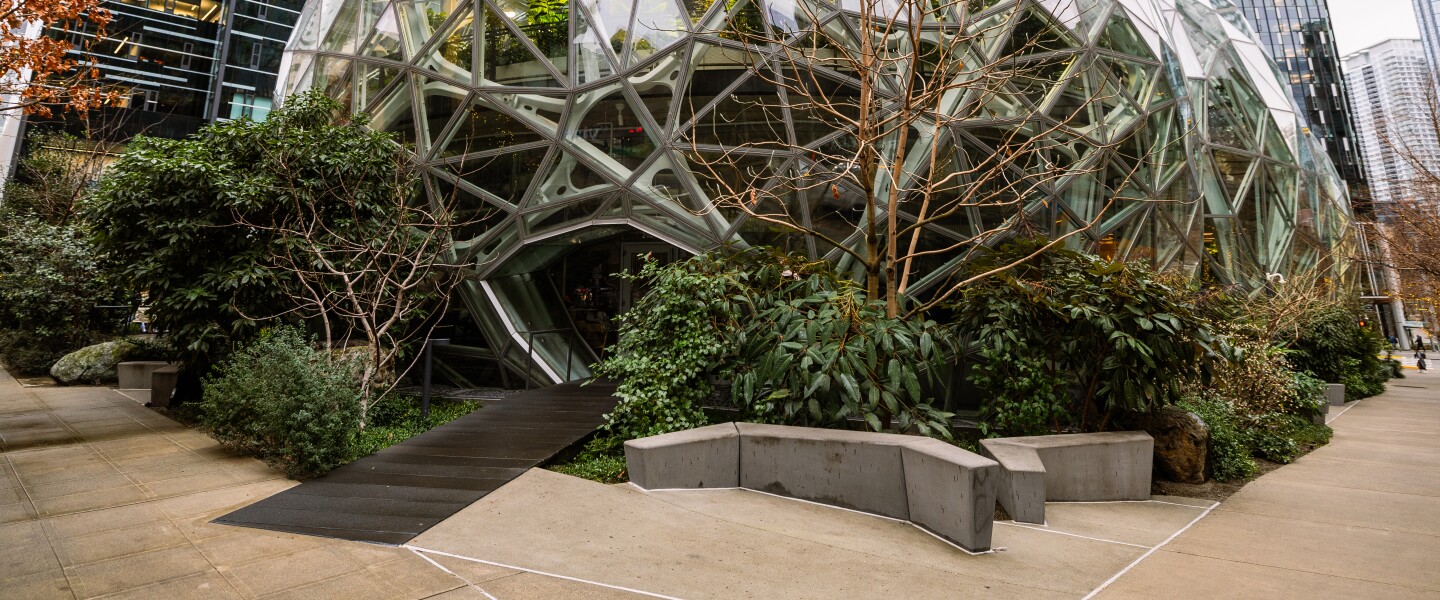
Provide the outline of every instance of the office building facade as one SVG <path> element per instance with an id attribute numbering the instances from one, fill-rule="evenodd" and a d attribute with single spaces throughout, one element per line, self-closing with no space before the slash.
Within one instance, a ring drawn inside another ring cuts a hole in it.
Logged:
<path id="1" fill-rule="evenodd" d="M 1234 7 L 1254 29 L 1256 36 L 1279 68 L 1289 92 L 1304 115 L 1311 133 L 1323 144 L 1327 155 L 1354 192 L 1363 188 L 1365 175 L 1341 69 L 1341 61 L 1335 44 L 1327 0 L 1235 0 Z M 1232 10 L 1227 7 L 1220 10 L 1224 14 Z"/>

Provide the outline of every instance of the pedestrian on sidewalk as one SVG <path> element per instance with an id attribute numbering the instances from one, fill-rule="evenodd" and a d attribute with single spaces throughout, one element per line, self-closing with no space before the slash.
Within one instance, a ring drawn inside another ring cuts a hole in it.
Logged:
<path id="1" fill-rule="evenodd" d="M 1427 369 L 1426 354 L 1422 351 L 1417 354 L 1417 367 L 1420 372 L 1424 373 Z"/>

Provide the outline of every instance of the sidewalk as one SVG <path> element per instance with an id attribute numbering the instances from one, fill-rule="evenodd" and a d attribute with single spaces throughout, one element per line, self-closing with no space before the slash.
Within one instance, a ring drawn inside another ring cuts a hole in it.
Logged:
<path id="1" fill-rule="evenodd" d="M 1097 597 L 1104 599 L 1133 598 L 1440 598 L 1440 374 L 1407 371 L 1407 379 L 1391 380 L 1386 393 L 1331 412 L 1330 419 L 1336 435 L 1330 444 L 1249 484 L 1206 517 L 1118 577 Z"/>
<path id="2" fill-rule="evenodd" d="M 208 437 L 181 426 L 111 389 L 100 387 L 24 388 L 0 369 L 0 599 L 109 597 L 224 599 L 273 595 L 312 598 L 422 598 L 466 587 L 464 583 L 405 549 L 215 525 L 211 519 L 296 484 L 258 461 L 228 453 Z"/>

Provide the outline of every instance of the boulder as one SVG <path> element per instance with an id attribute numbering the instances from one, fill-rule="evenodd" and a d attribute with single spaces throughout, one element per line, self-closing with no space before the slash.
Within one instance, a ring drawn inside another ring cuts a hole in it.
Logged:
<path id="1" fill-rule="evenodd" d="M 63 385 L 115 383 L 118 379 L 117 370 L 118 364 L 139 353 L 139 347 L 128 340 L 116 340 L 82 348 L 63 357 L 52 366 L 50 373 L 53 378 Z"/>
<path id="2" fill-rule="evenodd" d="M 1177 407 L 1167 406 L 1157 413 L 1139 416 L 1132 419 L 1132 426 L 1145 431 L 1154 438 L 1154 453 L 1155 467 L 1164 478 L 1181 483 L 1204 483 L 1208 477 L 1207 460 L 1210 441 L 1210 433 L 1208 427 L 1200 417 Z"/>

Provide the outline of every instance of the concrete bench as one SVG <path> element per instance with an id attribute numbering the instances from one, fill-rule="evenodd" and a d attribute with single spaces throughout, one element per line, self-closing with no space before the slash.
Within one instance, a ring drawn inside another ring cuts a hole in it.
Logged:
<path id="1" fill-rule="evenodd" d="M 1343 406 L 1345 403 L 1345 384 L 1327 384 L 1325 395 L 1329 405 L 1334 406 Z"/>
<path id="2" fill-rule="evenodd" d="M 1043 523 L 1045 501 L 1105 501 L 1150 499 L 1154 440 L 1146 432 L 1132 431 L 987 439 L 981 441 L 982 453 L 998 462 L 1004 472 L 999 478 L 998 497 L 1000 504 L 1017 522 Z"/>
<path id="3" fill-rule="evenodd" d="M 178 375 L 180 368 L 180 364 L 168 364 L 152 372 L 150 386 L 150 406 L 154 407 L 169 408 L 171 397 L 178 380 Z"/>
<path id="4" fill-rule="evenodd" d="M 980 552 L 990 548 L 999 464 L 939 440 L 903 435 L 743 423 L 724 424 L 628 441 L 624 448 L 632 484 L 647 489 L 739 487 L 877 514 L 914 523 L 966 549 Z"/>
<path id="5" fill-rule="evenodd" d="M 128 361 L 117 364 L 118 384 L 119 389 L 150 389 L 151 383 L 151 375 L 157 370 L 172 363 L 164 361 Z"/>

